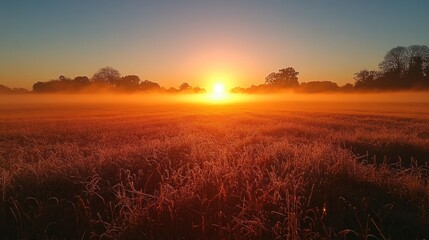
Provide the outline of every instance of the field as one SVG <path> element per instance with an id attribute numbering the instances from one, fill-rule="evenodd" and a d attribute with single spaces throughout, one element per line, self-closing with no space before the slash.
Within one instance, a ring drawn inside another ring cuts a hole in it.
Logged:
<path id="1" fill-rule="evenodd" d="M 0 104 L 0 235 L 4 239 L 423 239 L 429 238 L 429 195 L 428 176 L 429 146 L 429 103 L 350 102 L 346 103 L 303 101 L 215 104 L 125 102 L 115 103 L 90 102 L 30 103 L 5 103 Z"/>

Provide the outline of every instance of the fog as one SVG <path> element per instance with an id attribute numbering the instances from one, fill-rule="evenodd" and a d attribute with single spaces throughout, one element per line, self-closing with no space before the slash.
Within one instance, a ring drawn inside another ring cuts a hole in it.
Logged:
<path id="1" fill-rule="evenodd" d="M 425 103 L 429 102 L 429 92 L 417 92 L 405 91 L 403 92 L 383 92 L 361 93 L 289 93 L 270 95 L 255 95 L 254 100 L 257 101 L 271 101 L 280 102 L 284 101 L 307 102 L 374 102 L 397 103 L 409 103 L 413 102 L 420 103 Z"/>
<path id="2" fill-rule="evenodd" d="M 41 104 L 95 104 L 99 103 L 124 104 L 128 103 L 149 105 L 168 104 L 225 104 L 248 103 L 261 103 L 302 102 L 320 102 L 343 103 L 351 102 L 358 103 L 378 102 L 389 103 L 429 103 L 429 92 L 389 92 L 367 93 L 313 93 L 309 94 L 301 93 L 284 92 L 276 94 L 229 94 L 220 99 L 215 99 L 211 98 L 210 94 L 157 94 L 153 93 L 149 94 L 34 94 L 12 95 L 0 95 L 0 105 Z"/>

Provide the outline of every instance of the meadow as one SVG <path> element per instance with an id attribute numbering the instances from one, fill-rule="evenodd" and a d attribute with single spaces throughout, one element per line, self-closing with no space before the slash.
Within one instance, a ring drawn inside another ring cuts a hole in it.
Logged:
<path id="1" fill-rule="evenodd" d="M 177 102 L 129 101 L 116 102 L 64 101 L 60 102 L 4 101 L 0 104 L 0 235 L 2 239 L 425 239 L 429 238 L 429 190 L 428 181 L 429 141 L 429 102 L 390 102 L 364 101 L 342 102 L 296 101 L 270 101 L 215 104 Z"/>

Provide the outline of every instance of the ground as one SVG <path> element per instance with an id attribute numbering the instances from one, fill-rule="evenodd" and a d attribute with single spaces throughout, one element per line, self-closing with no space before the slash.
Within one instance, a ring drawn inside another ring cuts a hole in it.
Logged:
<path id="1" fill-rule="evenodd" d="M 429 238 L 429 195 L 427 163 L 429 159 L 429 103 L 352 102 L 276 101 L 277 102 L 211 104 L 130 102 L 110 103 L 63 102 L 59 103 L 0 103 L 0 180 L 0 235 L 5 239 L 243 239 L 419 239 Z"/>

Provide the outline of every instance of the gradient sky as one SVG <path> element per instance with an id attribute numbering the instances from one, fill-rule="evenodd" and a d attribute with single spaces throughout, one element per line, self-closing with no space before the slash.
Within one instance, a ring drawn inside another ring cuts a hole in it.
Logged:
<path id="1" fill-rule="evenodd" d="M 159 83 L 163 86 L 178 86 L 183 82 L 205 87 L 212 78 L 226 78 L 235 86 L 246 86 L 263 83 L 265 75 L 284 67 L 291 66 L 300 72 L 299 81 L 330 80 L 342 84 L 353 81 L 353 73 L 366 68 L 375 69 L 387 51 L 398 45 L 429 44 L 429 1 L 371 0 L 347 1 L 343 0 L 269 1 L 177 1 L 118 1 L 96 0 L 88 1 L 36 0 L 0 0 L 0 83 L 12 87 L 24 87 L 30 89 L 34 82 L 54 79 L 61 75 L 72 77 L 80 75 L 92 76 L 100 67 L 111 66 L 119 70 L 123 75 L 134 74 Z"/>

